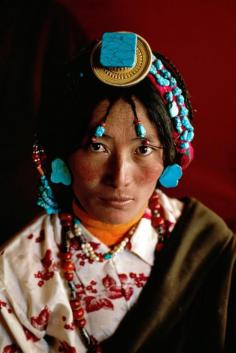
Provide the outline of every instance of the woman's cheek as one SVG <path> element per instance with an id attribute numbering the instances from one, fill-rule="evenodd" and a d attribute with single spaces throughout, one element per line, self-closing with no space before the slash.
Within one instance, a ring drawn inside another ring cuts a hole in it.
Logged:
<path id="1" fill-rule="evenodd" d="M 97 163 L 94 163 L 94 161 L 88 161 L 81 159 L 80 162 L 73 161 L 71 165 L 73 179 L 83 184 L 85 184 L 89 183 L 89 184 L 93 183 L 98 179 L 99 175 L 99 169 Z"/>
<path id="2" fill-rule="evenodd" d="M 140 183 L 145 184 L 156 183 L 162 173 L 162 172 L 164 168 L 162 164 L 155 164 L 157 165 L 142 168 L 139 173 L 139 182 L 142 182 Z"/>

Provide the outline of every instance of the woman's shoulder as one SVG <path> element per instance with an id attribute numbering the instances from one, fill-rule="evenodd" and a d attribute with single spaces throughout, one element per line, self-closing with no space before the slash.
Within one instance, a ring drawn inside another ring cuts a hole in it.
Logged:
<path id="1" fill-rule="evenodd" d="M 203 243 L 208 242 L 212 244 L 225 246 L 229 242 L 234 241 L 234 243 L 236 238 L 233 232 L 226 223 L 218 214 L 208 207 L 203 203 L 197 199 L 193 197 L 185 197 L 180 200 L 183 204 L 183 209 L 175 228 L 175 231 L 183 233 L 185 236 L 189 236 L 193 241 L 197 241 L 199 238 Z"/>
<path id="2" fill-rule="evenodd" d="M 0 252 L 0 269 L 3 261 L 12 259 L 16 260 L 17 259 L 24 262 L 27 258 L 32 257 L 36 254 L 39 256 L 43 256 L 45 249 L 54 249 L 60 241 L 61 232 L 60 229 L 60 223 L 58 215 L 51 215 L 41 214 L 36 216 L 33 220 L 20 230 L 13 236 L 7 241 L 1 245 Z"/>

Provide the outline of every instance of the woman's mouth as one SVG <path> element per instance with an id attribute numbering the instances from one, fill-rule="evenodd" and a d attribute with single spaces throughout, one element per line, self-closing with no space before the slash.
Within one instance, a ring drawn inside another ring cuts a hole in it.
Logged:
<path id="1" fill-rule="evenodd" d="M 129 197 L 113 197 L 109 198 L 103 197 L 99 199 L 108 207 L 116 208 L 118 209 L 122 209 L 130 205 L 134 200 L 133 198 Z"/>

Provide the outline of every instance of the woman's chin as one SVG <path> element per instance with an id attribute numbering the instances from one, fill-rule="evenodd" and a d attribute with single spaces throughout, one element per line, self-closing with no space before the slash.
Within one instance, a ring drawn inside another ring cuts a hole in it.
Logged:
<path id="1" fill-rule="evenodd" d="M 123 224 L 127 223 L 133 218 L 137 215 L 132 212 L 128 212 L 124 210 L 112 209 L 106 209 L 105 211 L 100 214 L 100 212 L 93 214 L 93 218 L 94 218 L 102 222 L 109 224 Z"/>

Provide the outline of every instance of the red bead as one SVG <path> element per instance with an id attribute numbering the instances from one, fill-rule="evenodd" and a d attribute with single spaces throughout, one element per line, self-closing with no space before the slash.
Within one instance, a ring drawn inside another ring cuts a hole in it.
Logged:
<path id="1" fill-rule="evenodd" d="M 79 308 L 81 304 L 79 300 L 75 299 L 76 300 L 72 300 L 71 299 L 70 304 L 73 310 L 74 309 L 78 309 Z"/>
<path id="2" fill-rule="evenodd" d="M 84 315 L 84 311 L 83 308 L 81 308 L 78 310 L 73 311 L 73 315 L 75 319 L 80 321 L 81 320 L 82 320 Z"/>
<path id="3" fill-rule="evenodd" d="M 65 271 L 64 276 L 67 281 L 72 281 L 73 280 L 73 276 L 74 276 L 73 272 L 66 272 Z"/>
<path id="4" fill-rule="evenodd" d="M 159 197 L 156 195 L 152 197 L 149 202 L 149 206 L 152 210 L 155 209 L 160 209 L 161 205 L 160 207 L 159 201 Z"/>
<path id="5" fill-rule="evenodd" d="M 67 252 L 65 253 L 61 253 L 60 256 L 63 260 L 67 261 L 71 259 L 72 255 L 71 253 Z"/>
<path id="6" fill-rule="evenodd" d="M 152 226 L 155 228 L 160 225 L 163 224 L 164 221 L 163 220 L 161 217 L 153 217 L 152 220 Z"/>
<path id="7" fill-rule="evenodd" d="M 60 219 L 63 220 L 72 220 L 72 215 L 68 213 L 61 213 L 60 215 Z"/>
<path id="8" fill-rule="evenodd" d="M 80 328 L 83 328 L 86 324 L 86 320 L 84 319 L 82 319 L 78 321 L 78 324 Z"/>
<path id="9" fill-rule="evenodd" d="M 70 272 L 74 271 L 75 267 L 73 263 L 70 261 L 66 261 L 62 263 L 62 267 L 65 272 Z"/>
<path id="10" fill-rule="evenodd" d="M 71 214 L 67 213 L 61 213 L 60 216 L 61 223 L 65 226 L 69 226 L 71 225 L 72 219 L 73 218 Z"/>

